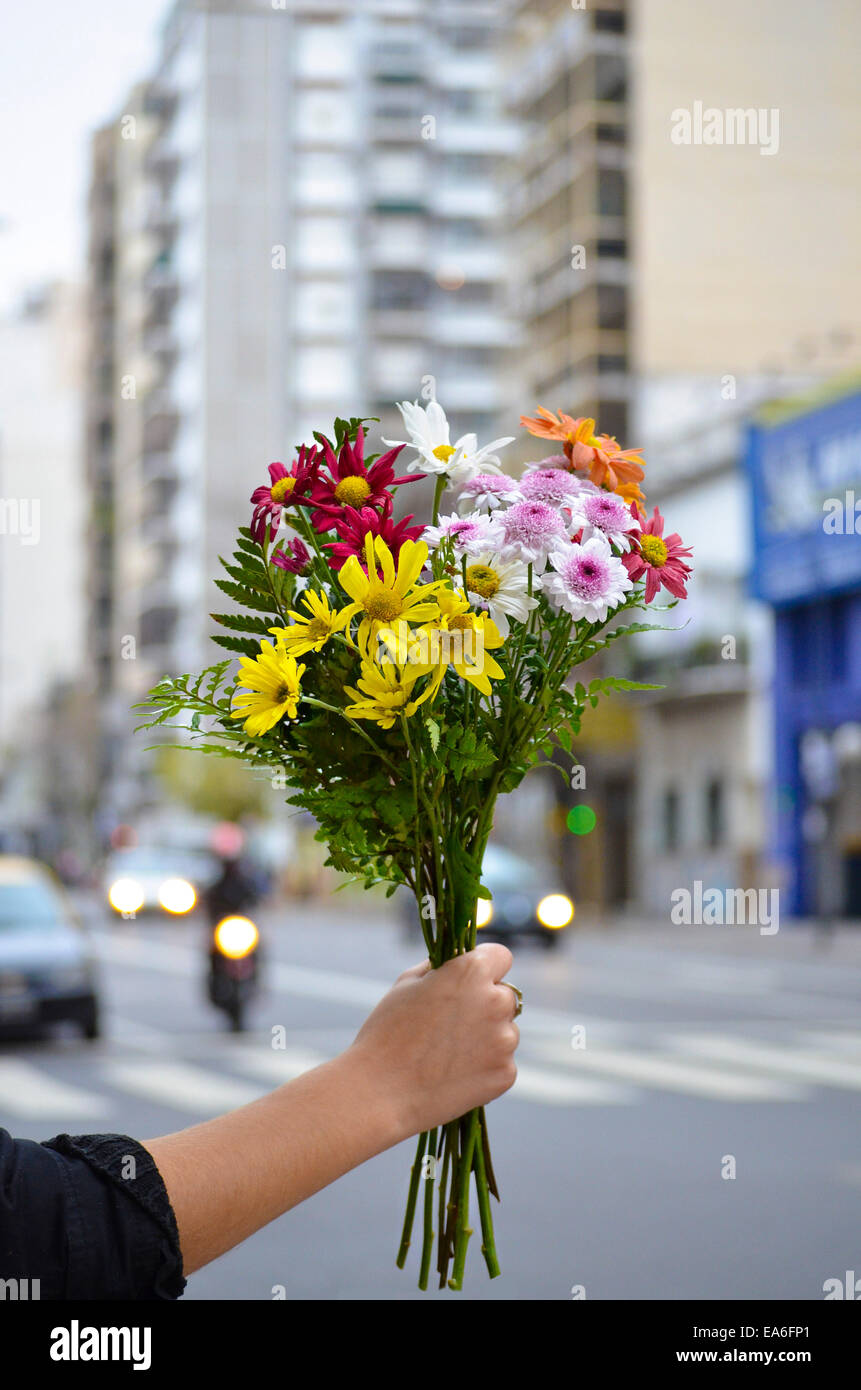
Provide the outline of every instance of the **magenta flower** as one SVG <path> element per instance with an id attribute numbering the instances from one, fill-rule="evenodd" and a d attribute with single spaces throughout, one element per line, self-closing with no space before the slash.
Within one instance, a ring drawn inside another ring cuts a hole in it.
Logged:
<path id="1" fill-rule="evenodd" d="M 492 509 L 521 499 L 520 485 L 516 479 L 504 474 L 488 474 L 478 473 L 459 489 L 458 506 L 462 509 L 472 507 Z"/>
<path id="2" fill-rule="evenodd" d="M 580 495 L 572 509 L 572 525 L 589 527 L 594 532 L 602 534 L 610 541 L 627 550 L 632 542 L 632 533 L 638 529 L 639 519 L 632 516 L 631 509 L 619 495 L 596 489 Z"/>
<path id="3" fill-rule="evenodd" d="M 282 510 L 302 499 L 315 480 L 319 466 L 318 452 L 315 446 L 309 447 L 302 445 L 292 468 L 288 470 L 281 461 L 269 464 L 270 486 L 261 485 L 253 491 L 251 498 L 254 508 L 250 528 L 253 538 L 261 544 L 265 540 L 267 525 L 274 534 L 281 522 Z"/>
<path id="4" fill-rule="evenodd" d="M 570 504 L 579 496 L 581 489 L 579 481 L 571 474 L 560 468 L 549 467 L 534 469 L 524 474 L 520 481 L 520 490 L 524 499 L 528 501 L 541 502 L 550 505 Z"/>
<path id="5" fill-rule="evenodd" d="M 568 534 L 558 511 L 542 502 L 522 501 L 503 512 L 497 513 L 493 519 L 496 543 L 508 559 L 513 556 L 528 564 L 543 565 L 550 550 L 561 542 L 567 541 Z"/>
<path id="6" fill-rule="evenodd" d="M 283 545 L 279 545 L 270 557 L 272 563 L 278 567 L 297 575 L 304 575 L 310 567 L 313 557 L 301 539 L 297 536 L 290 541 L 285 552 Z"/>
<path id="7" fill-rule="evenodd" d="M 388 495 L 387 488 L 419 480 L 424 474 L 395 477 L 393 463 L 405 445 L 399 445 L 381 456 L 367 467 L 364 462 L 364 434 L 360 425 L 354 446 L 345 438 L 337 458 L 329 442 L 322 445 L 328 472 L 319 472 L 307 501 L 312 510 L 311 521 L 317 531 L 332 530 L 335 518 L 342 515 L 344 506 L 359 510 L 381 506 Z"/>
<path id="8" fill-rule="evenodd" d="M 683 547 L 680 536 L 676 533 L 664 537 L 663 532 L 665 521 L 655 506 L 652 518 L 642 526 L 640 534 L 634 536 L 635 548 L 621 559 L 632 580 L 636 582 L 645 575 L 645 600 L 651 603 L 662 585 L 677 598 L 687 598 L 686 584 L 691 568 L 682 557 L 692 556 L 692 549 Z M 632 503 L 632 515 L 636 516 L 635 507 Z"/>
<path id="9" fill-rule="evenodd" d="M 380 536 L 387 545 L 396 561 L 401 547 L 406 540 L 418 540 L 422 535 L 424 528 L 420 525 L 410 526 L 413 516 L 409 515 L 396 523 L 392 520 L 392 499 L 387 493 L 384 498 L 382 514 L 369 507 L 356 508 L 347 505 L 339 509 L 341 514 L 334 519 L 333 525 L 340 538 L 338 541 L 324 543 L 331 553 L 330 565 L 338 571 L 352 554 L 364 562 L 364 542 L 367 535 Z"/>
<path id="10" fill-rule="evenodd" d="M 553 551 L 550 558 L 552 569 L 541 578 L 541 587 L 555 606 L 568 612 L 577 620 L 585 619 L 591 623 L 606 621 L 609 610 L 618 606 L 632 587 L 632 582 L 619 558 L 614 556 L 604 536 L 594 536 L 583 544 L 574 543 Z"/>

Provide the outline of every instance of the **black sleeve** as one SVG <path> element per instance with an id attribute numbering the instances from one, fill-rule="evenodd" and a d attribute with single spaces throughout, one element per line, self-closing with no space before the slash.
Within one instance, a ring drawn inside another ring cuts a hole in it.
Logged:
<path id="1" fill-rule="evenodd" d="M 108 1134 L 77 1136 L 62 1134 L 45 1143 L 14 1139 L 0 1128 L 0 1279 L 38 1280 L 41 1300 L 168 1300 L 180 1297 L 185 1287 L 176 1221 L 162 1178 L 149 1152 L 128 1136 Z"/>

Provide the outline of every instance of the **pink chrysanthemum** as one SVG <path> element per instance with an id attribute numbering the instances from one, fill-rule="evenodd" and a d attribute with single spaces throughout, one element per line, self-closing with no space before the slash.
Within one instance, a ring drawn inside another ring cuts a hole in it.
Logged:
<path id="1" fill-rule="evenodd" d="M 677 598 L 687 598 L 686 581 L 692 570 L 683 558 L 692 555 L 692 548 L 682 546 L 681 538 L 677 532 L 665 537 L 663 533 L 665 520 L 656 506 L 652 517 L 643 525 L 640 533 L 634 535 L 635 549 L 623 557 L 623 562 L 632 580 L 636 582 L 645 575 L 645 600 L 651 602 L 662 586 Z M 636 511 L 632 504 L 632 513 L 636 518 Z"/>
<path id="2" fill-rule="evenodd" d="M 590 622 L 605 622 L 609 610 L 618 606 L 633 586 L 621 560 L 613 554 L 608 543 L 603 536 L 593 536 L 582 544 L 575 543 L 552 551 L 550 558 L 552 570 L 542 577 L 542 589 L 556 606 L 566 610 L 577 620 L 584 619 Z"/>
<path id="3" fill-rule="evenodd" d="M 551 548 L 567 540 L 566 528 L 557 510 L 541 502 L 521 501 L 506 511 L 497 513 L 493 518 L 494 536 L 495 543 L 506 557 L 514 556 L 532 565 L 544 565 Z"/>
<path id="4" fill-rule="evenodd" d="M 572 526 L 592 528 L 587 534 L 594 532 L 602 534 L 610 541 L 626 549 L 631 545 L 631 533 L 638 529 L 638 522 L 632 517 L 631 510 L 618 495 L 599 489 L 591 490 L 579 496 L 572 510 Z"/>
<path id="5" fill-rule="evenodd" d="M 479 473 L 462 486 L 459 492 L 458 506 L 464 509 L 468 507 L 491 509 L 521 500 L 520 487 L 516 479 L 502 474 L 489 474 Z"/>
<path id="6" fill-rule="evenodd" d="M 551 468 L 530 469 L 521 479 L 520 486 L 523 497 L 526 501 L 542 502 L 552 506 L 573 502 L 580 494 L 580 483 L 573 475 L 560 468 Z"/>
<path id="7" fill-rule="evenodd" d="M 432 550 L 437 549 L 444 537 L 451 540 L 457 558 L 471 551 L 487 549 L 492 542 L 493 532 L 492 525 L 486 515 L 475 512 L 467 516 L 452 515 L 440 517 L 437 526 L 426 527 L 423 538 Z"/>

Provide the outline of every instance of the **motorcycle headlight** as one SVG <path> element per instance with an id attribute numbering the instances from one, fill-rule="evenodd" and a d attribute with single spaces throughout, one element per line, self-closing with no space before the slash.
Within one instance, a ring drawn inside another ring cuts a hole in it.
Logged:
<path id="1" fill-rule="evenodd" d="M 196 893 L 192 884 L 182 878 L 171 878 L 162 883 L 159 890 L 159 904 L 168 912 L 175 915 L 182 915 L 192 910 L 196 902 Z"/>
<path id="2" fill-rule="evenodd" d="M 542 925 L 550 929 L 562 929 L 570 923 L 574 915 L 574 905 L 568 897 L 562 894 L 550 894 L 541 899 L 536 910 L 536 914 Z"/>
<path id="3" fill-rule="evenodd" d="M 119 913 L 133 913 L 137 911 L 143 906 L 145 898 L 142 886 L 136 881 L 130 878 L 120 878 L 112 884 L 108 894 L 108 899 L 112 907 Z"/>
<path id="4" fill-rule="evenodd" d="M 217 949 L 225 956 L 231 959 L 240 959 L 250 954 L 256 948 L 259 938 L 258 928 L 250 919 L 240 916 L 229 916 L 220 921 L 214 930 L 214 939 Z"/>
<path id="5" fill-rule="evenodd" d="M 480 928 L 486 925 L 491 921 L 493 914 L 493 907 L 490 899 L 482 898 L 477 899 L 476 916 L 476 929 Z"/>

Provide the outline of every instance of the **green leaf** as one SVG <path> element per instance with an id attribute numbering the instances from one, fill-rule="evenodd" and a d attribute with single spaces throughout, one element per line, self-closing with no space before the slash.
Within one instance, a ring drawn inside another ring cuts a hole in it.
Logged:
<path id="1" fill-rule="evenodd" d="M 435 720 L 428 718 L 424 721 L 427 729 L 432 750 L 436 752 L 438 748 L 440 739 L 440 729 Z"/>
<path id="2" fill-rule="evenodd" d="M 256 633 L 266 637 L 269 633 L 269 628 L 274 625 L 259 617 L 249 614 L 225 614 L 211 613 L 210 616 L 214 621 L 231 630 L 241 632 Z"/>
<path id="3" fill-rule="evenodd" d="M 257 611 L 280 615 L 275 600 L 242 585 L 228 580 L 216 579 L 214 582 L 219 589 L 244 607 Z"/>
<path id="4" fill-rule="evenodd" d="M 254 658 L 260 655 L 260 648 L 259 643 L 250 638 L 233 637 L 223 634 L 211 634 L 211 640 L 226 650 Z"/>

